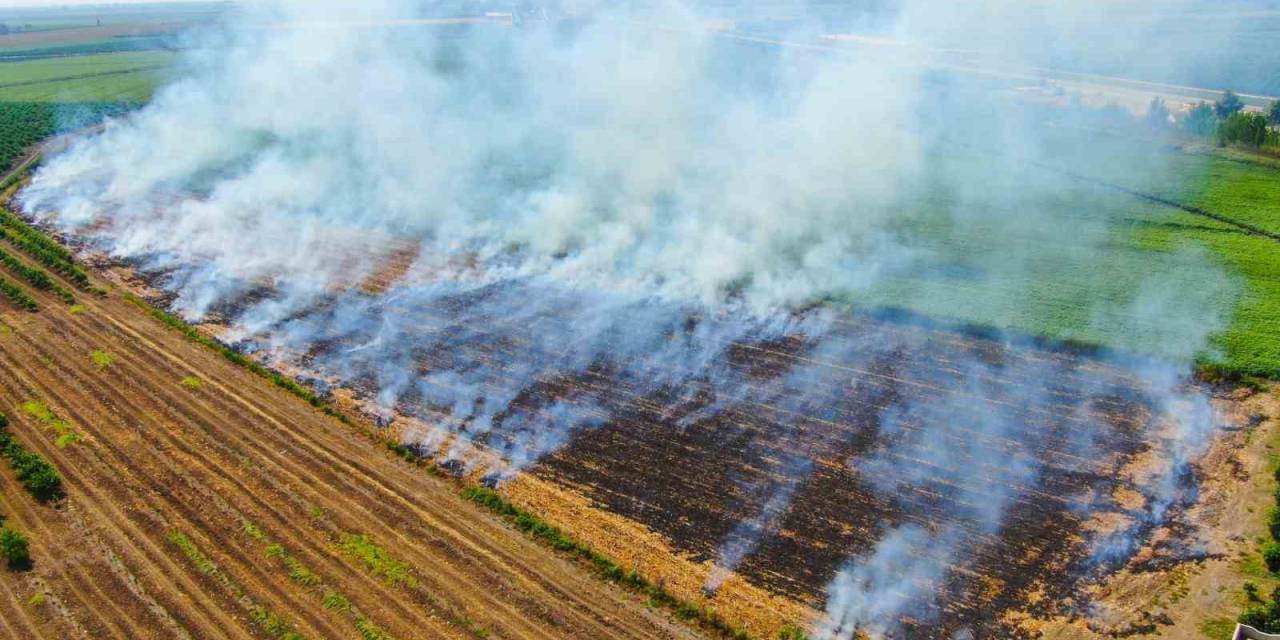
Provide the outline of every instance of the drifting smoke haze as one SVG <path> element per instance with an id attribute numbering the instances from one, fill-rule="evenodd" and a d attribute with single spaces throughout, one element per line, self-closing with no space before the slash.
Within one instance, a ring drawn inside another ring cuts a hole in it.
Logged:
<path id="1" fill-rule="evenodd" d="M 936 276 L 963 305 L 990 305 L 994 325 L 1023 326 L 1047 313 L 1029 275 L 1072 265 L 1108 265 L 1106 216 L 1063 217 L 1042 205 L 1068 189 L 1068 179 L 1038 167 L 1071 161 L 1137 189 L 1161 170 L 1158 158 L 1112 158 L 1071 131 L 1092 116 L 1061 114 L 1051 131 L 980 82 L 939 78 L 940 49 L 958 47 L 1007 64 L 1065 59 L 1097 30 L 1114 3 L 910 2 L 865 17 L 846 9 L 846 24 L 871 24 L 894 45 L 836 57 L 737 41 L 701 29 L 708 12 L 672 2 L 641 11 L 581 6 L 573 23 L 455 28 L 410 24 L 419 6 L 385 0 L 373 2 L 271 2 L 243 9 L 187 56 L 184 77 L 159 93 L 152 104 L 46 163 L 20 197 L 26 212 L 133 264 L 173 295 L 171 307 L 192 319 L 220 316 L 238 345 L 368 390 L 383 411 L 411 413 L 433 427 L 405 436 L 418 451 L 506 477 L 617 417 L 620 398 L 662 398 L 673 430 L 752 404 L 772 406 L 782 442 L 797 428 L 787 415 L 839 420 L 832 398 L 856 392 L 862 372 L 897 354 L 926 348 L 907 332 L 848 328 L 843 302 L 934 310 L 937 294 L 902 284 Z M 925 625 L 951 570 L 1000 533 L 1011 513 L 1056 476 L 1098 472 L 1107 454 L 1092 404 L 1110 388 L 1079 375 L 1063 390 L 1061 361 L 970 356 L 937 374 L 958 392 L 885 399 L 867 438 L 875 443 L 843 463 L 899 514 L 830 576 L 823 635 L 848 639 L 858 630 L 895 637 L 905 614 Z M 1203 255 L 1190 250 L 1152 258 L 1151 268 L 1092 276 L 1125 281 L 1127 294 L 1079 300 L 1084 335 L 1108 342 L 1137 379 L 1150 412 L 1146 504 L 1126 528 L 1096 542 L 1096 563 L 1123 559 L 1187 492 L 1186 469 L 1211 439 L 1215 419 L 1203 394 L 1186 384 L 1190 361 L 1225 320 L 1216 310 L 1231 284 Z M 740 482 L 751 512 L 722 541 L 707 588 L 713 590 L 778 527 L 816 460 L 764 441 L 746 447 L 781 460 L 777 477 Z M 735 349 L 792 343 L 805 355 L 765 377 L 734 362 Z M 393 255 L 414 256 L 384 291 L 362 287 Z M 822 34 L 831 17 L 785 23 L 791 36 Z M 1130 1 L 1120 14 L 1137 19 L 1170 6 Z M 1048 406 L 1066 412 L 1050 429 L 1028 427 Z M 1071 507 L 1088 514 L 1096 497 L 1068 496 Z M 1050 444 L 1076 456 L 1050 460 L 1036 453 Z M 938 510 L 948 517 L 933 524 L 914 514 Z M 1017 349 L 1025 339 L 1001 335 L 994 342 Z M 1108 46 L 1090 47 L 1089 56 L 1108 60 Z"/>

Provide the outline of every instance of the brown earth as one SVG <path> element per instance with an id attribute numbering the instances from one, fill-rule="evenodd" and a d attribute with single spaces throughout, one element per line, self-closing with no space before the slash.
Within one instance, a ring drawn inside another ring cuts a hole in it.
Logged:
<path id="1" fill-rule="evenodd" d="M 74 44 L 119 38 L 147 36 L 174 33 L 184 28 L 190 27 L 191 23 L 174 22 L 170 23 L 138 24 L 122 24 L 80 27 L 13 33 L 0 35 L 0 49 L 23 49 L 27 48 Z"/>
<path id="2" fill-rule="evenodd" d="M 1195 540 L 1201 556 L 1181 562 L 1161 564 L 1148 562 L 1161 545 L 1176 534 L 1163 530 L 1122 569 L 1089 587 L 1094 606 L 1093 615 L 1070 620 L 1060 619 L 1037 625 L 1046 637 L 1085 640 L 1113 637 L 1154 624 L 1155 628 L 1145 635 L 1176 640 L 1226 640 L 1237 613 L 1250 605 L 1242 590 L 1245 581 L 1257 582 L 1262 593 L 1268 593 L 1280 583 L 1262 567 L 1259 544 L 1269 536 L 1263 518 L 1274 504 L 1276 451 L 1280 444 L 1280 394 L 1274 389 L 1260 394 L 1238 389 L 1218 399 L 1219 410 L 1233 416 L 1236 427 L 1221 435 L 1199 465 L 1203 478 L 1199 500 L 1187 515 L 1192 531 L 1180 533 Z"/>
<path id="3" fill-rule="evenodd" d="M 915 324 L 862 318 L 849 322 L 841 331 L 895 332 L 911 347 L 873 362 L 815 362 L 825 373 L 813 381 L 826 401 L 787 418 L 782 407 L 748 402 L 678 429 L 662 398 L 637 396 L 619 383 L 592 372 L 578 378 L 546 381 L 539 393 L 556 394 L 566 385 L 597 398 L 615 416 L 605 425 L 576 434 L 565 447 L 498 488 L 502 494 L 684 599 L 718 613 L 762 637 L 775 637 L 782 626 L 819 620 L 827 583 L 845 559 L 863 553 L 878 539 L 876 527 L 886 521 L 946 523 L 953 504 L 947 496 L 930 496 L 924 503 L 897 505 L 877 497 L 847 460 L 872 446 L 879 412 L 901 398 L 965 398 L 955 414 L 975 420 L 985 411 L 1011 410 L 1039 436 L 1026 443 L 1000 440 L 983 445 L 990 452 L 1040 460 L 1047 470 L 1036 487 L 1023 487 L 1004 530 L 986 539 L 962 565 L 951 565 L 938 624 L 914 629 L 911 637 L 936 637 L 967 626 L 1001 637 L 1055 637 L 1055 624 L 1086 625 L 1092 620 L 1081 603 L 1106 595 L 1074 567 L 1090 551 L 1079 531 L 1092 527 L 1104 531 L 1132 521 L 1130 515 L 1141 511 L 1146 500 L 1135 489 L 1153 452 L 1143 440 L 1151 419 L 1141 380 L 1123 368 L 1071 351 L 1031 346 L 1015 349 L 984 338 Z M 701 590 L 713 568 L 717 547 L 734 525 L 757 512 L 765 495 L 751 495 L 742 488 L 775 482 L 790 472 L 780 465 L 801 450 L 816 461 L 812 473 L 798 486 L 792 507 L 713 596 Z M 423 371 L 430 371 L 436 358 L 469 358 L 499 373 L 523 358 L 546 357 L 518 335 L 500 334 L 505 340 L 458 341 L 444 353 L 424 353 Z M 741 345 L 733 356 L 765 378 L 806 354 L 796 344 Z M 398 416 L 384 432 L 410 443 L 436 429 L 431 407 L 417 406 L 407 410 L 421 420 Z M 407 272 L 414 253 L 396 249 L 362 288 L 382 292 L 396 275 Z M 332 395 L 337 405 L 373 417 L 372 391 L 354 380 L 354 393 L 340 389 Z M 1028 376 L 1051 375 L 1051 400 L 1014 408 Z M 984 392 L 966 391 L 964 362 L 1001 362 L 1001 373 L 984 372 Z M 1199 559 L 1183 548 L 1146 550 L 1140 557 L 1177 568 Z M 1073 433 L 1094 433 L 1104 445 L 1095 460 L 1076 456 Z M 142 294 L 157 295 L 127 269 L 116 267 L 113 276 Z M 1084 520 L 1074 505 L 1091 495 L 1099 497 L 1097 522 Z M 447 465 L 450 439 L 423 454 Z M 305 368 L 285 371 L 332 384 L 342 381 Z M 532 333 L 559 319 L 547 318 L 525 329 Z M 479 324 L 464 314 L 452 320 L 462 325 Z M 483 464 L 469 476 L 475 482 L 485 477 Z M 225 328 L 212 324 L 202 328 L 215 335 Z M 442 330 L 422 321 L 423 332 Z M 1178 512 L 1170 522 L 1186 524 Z"/>
<path id="4" fill-rule="evenodd" d="M 1010 523 L 963 566 L 952 566 L 941 617 L 952 629 L 973 624 L 1000 637 L 1099 637 L 1142 630 L 1159 637 L 1197 638 L 1204 616 L 1231 617 L 1238 608 L 1241 558 L 1256 550 L 1246 536 L 1259 529 L 1269 496 L 1268 453 L 1246 434 L 1269 434 L 1273 423 L 1228 432 L 1199 466 L 1203 482 L 1198 503 L 1183 508 L 1151 535 L 1152 542 L 1116 573 L 1097 580 L 1069 570 L 1087 549 L 1079 530 L 1107 527 L 1141 509 L 1145 500 L 1134 488 L 1151 453 L 1142 436 L 1151 420 L 1140 379 L 1121 367 L 1055 347 L 1017 348 L 942 328 L 862 318 L 850 321 L 842 331 L 896 332 L 912 347 L 874 362 L 815 362 L 826 374 L 813 381 L 829 401 L 786 418 L 770 404 L 745 404 L 677 430 L 659 398 L 641 397 L 592 371 L 580 378 L 547 381 L 544 393 L 569 385 L 611 407 L 615 420 L 575 436 L 565 447 L 498 488 L 503 495 L 690 602 L 710 609 L 761 637 L 774 637 L 784 624 L 811 623 L 821 617 L 824 586 L 840 563 L 874 543 L 879 521 L 943 522 L 950 504 L 935 496 L 918 514 L 878 499 L 845 461 L 870 447 L 879 410 L 901 398 L 965 397 L 966 412 L 1007 410 L 1030 375 L 1052 373 L 1051 401 L 1016 409 L 1018 417 L 1042 435 L 1030 444 L 990 442 L 990 450 L 1040 460 L 1050 471 L 1013 506 Z M 140 443 L 150 431 L 170 435 L 121 465 L 127 470 L 178 460 L 163 473 L 189 475 L 218 447 L 239 443 L 198 474 L 198 484 L 220 484 L 211 468 L 230 468 L 230 476 L 275 477 L 297 456 L 302 456 L 301 481 L 283 490 L 283 505 L 269 509 L 229 500 L 218 525 L 164 514 L 157 541 L 183 570 L 192 571 L 164 534 L 168 527 L 208 529 L 192 539 L 249 591 L 262 580 L 218 552 L 214 541 L 231 540 L 252 557 L 255 547 L 236 524 L 251 520 L 348 595 L 378 588 L 374 579 L 351 585 L 324 555 L 342 533 L 367 531 L 395 553 L 405 547 L 405 517 L 397 501 L 364 500 L 362 482 L 387 483 L 415 471 L 375 450 L 355 480 L 328 456 L 315 457 L 281 434 L 297 412 L 346 434 L 345 442 L 369 444 L 291 398 L 234 369 L 196 391 L 177 386 L 183 376 L 230 368 L 218 356 L 194 347 L 112 295 L 74 316 L 50 299 L 41 314 L 4 313 L 16 331 L 0 338 L 4 354 L 14 342 L 56 366 L 69 362 L 73 387 L 134 398 L 132 379 L 140 374 L 146 394 L 171 414 L 150 407 L 125 410 L 137 423 L 115 438 Z M 719 544 L 733 525 L 755 512 L 764 496 L 744 494 L 742 487 L 774 481 L 788 472 L 778 466 L 798 449 L 814 458 L 814 470 L 798 488 L 793 506 L 713 596 L 702 591 Z M 501 340 L 460 343 L 452 352 L 425 354 L 424 371 L 438 358 L 469 358 L 499 371 L 522 358 L 539 357 L 517 332 Z M 25 399 L 46 399 L 55 412 L 78 425 L 104 420 L 67 413 L 82 402 L 40 395 L 63 392 L 60 379 L 10 390 L 0 376 L 0 408 L 12 414 Z M 438 617 L 437 629 L 458 630 L 444 622 L 471 618 L 505 638 L 509 629 L 476 613 L 494 601 L 453 595 L 416 600 Z M 406 245 L 378 242 L 381 267 L 365 274 L 360 290 L 381 293 L 410 271 L 417 251 Z M 796 344 L 741 344 L 733 357 L 764 377 L 807 355 Z M 324 483 L 348 487 L 371 526 L 331 520 L 354 506 L 324 506 L 305 488 Z M 398 415 L 384 433 L 405 438 L 434 429 L 430 407 L 408 407 L 421 421 Z M 1112 505 L 1093 521 L 1084 521 L 1062 497 L 1080 494 L 1085 487 Z M 337 406 L 372 417 L 377 412 L 358 382 L 332 394 Z M 1106 456 L 1084 462 L 1074 454 L 1071 434 L 1086 429 L 1104 439 Z M 129 268 L 101 260 L 102 273 L 117 286 L 156 297 Z M 966 361 L 1001 362 L 980 394 L 964 390 Z M 1243 425 L 1264 394 L 1249 399 L 1218 397 L 1218 405 Z M 272 587 L 315 609 L 277 563 L 263 562 L 275 572 Z M 224 438 L 213 424 L 228 402 L 250 426 L 229 428 L 237 437 Z M 483 562 L 476 559 L 431 593 L 454 594 Z M 269 473 L 238 461 L 260 446 L 272 449 Z M 535 614 L 543 594 L 524 595 L 506 621 Z M 417 475 L 452 507 L 467 511 L 445 482 Z M 193 418 L 183 402 L 209 402 L 191 437 L 176 428 Z M 651 637 L 652 629 L 581 631 L 584 637 Z M 117 364 L 101 370 L 87 356 L 95 348 L 117 355 Z M 310 530 L 297 543 L 283 536 L 300 516 Z M 566 623 L 559 614 L 546 614 L 550 637 L 574 637 L 553 626 Z M 392 615 L 369 616 L 394 633 L 405 634 Z M 461 545 L 479 541 L 467 530 L 437 545 Z M 257 432 L 252 425 L 267 410 L 279 423 Z M 75 609 L 52 604 L 69 600 L 52 594 L 37 611 Z M 355 602 L 362 613 L 389 599 L 385 595 Z M 1168 543 L 1208 538 L 1203 552 Z M 47 336 L 75 335 L 80 342 L 69 350 Z M 69 455 L 97 443 L 91 437 L 53 455 Z M 439 557 L 406 557 L 415 567 L 434 567 Z M 611 588 L 585 577 L 579 593 Z M 235 492 L 260 496 L 260 485 L 236 485 Z M 499 582 L 482 573 L 479 582 L 489 594 Z M 337 631 L 302 618 L 314 634 Z M 318 371 L 285 370 L 338 383 Z M 214 336 L 226 328 L 212 323 L 201 328 Z M 145 610 L 179 611 L 160 601 Z M 31 361 L 5 355 L 0 366 Z M 305 475 L 318 469 L 336 469 L 332 475 Z M 1232 519 L 1246 505 L 1253 517 Z M 244 619 L 244 606 L 226 605 Z M 1253 480 L 1241 490 L 1241 473 Z"/>
<path id="5" fill-rule="evenodd" d="M 483 631 L 495 638 L 689 638 L 691 631 L 648 609 L 637 597 L 603 583 L 464 500 L 455 485 L 398 460 L 364 436 L 156 322 L 113 292 L 100 299 L 82 293 L 75 313 L 50 295 L 38 294 L 42 311 L 28 314 L 0 301 L 0 409 L 12 419 L 11 430 L 27 447 L 49 458 L 64 476 L 68 497 L 54 506 L 39 505 L 24 493 L 7 467 L 0 475 L 0 507 L 11 525 L 31 537 L 34 568 L 25 572 L 0 571 L 0 636 L 16 638 L 263 638 L 272 636 L 249 617 L 256 608 L 272 611 L 309 638 L 354 637 L 356 613 L 397 638 L 466 638 Z M 393 584 L 377 577 L 337 546 L 344 534 L 365 534 L 409 567 L 411 580 Z M 42 402 L 83 439 L 58 448 L 54 432 L 21 408 L 28 401 Z M 314 575 L 319 584 L 291 580 L 283 558 L 267 555 L 266 546 L 243 531 L 250 522 Z M 201 571 L 169 537 L 175 531 L 186 535 L 217 568 Z M 333 592 L 348 598 L 353 614 L 323 607 L 320 599 Z M 109 353 L 113 363 L 102 367 L 89 357 L 95 349 Z M 178 384 L 189 375 L 201 380 L 198 389 Z"/>

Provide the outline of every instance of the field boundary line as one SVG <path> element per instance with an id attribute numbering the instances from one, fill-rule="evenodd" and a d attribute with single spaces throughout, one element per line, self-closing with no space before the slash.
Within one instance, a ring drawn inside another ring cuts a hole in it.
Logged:
<path id="1" fill-rule="evenodd" d="M 1234 227 L 1248 234 L 1267 238 L 1280 243 L 1280 233 L 1206 209 L 1128 187 L 1102 179 L 1089 176 L 1044 163 L 1035 162 L 1031 165 L 1061 174 L 1075 180 L 1117 191 L 1137 198 L 1215 220 Z"/>

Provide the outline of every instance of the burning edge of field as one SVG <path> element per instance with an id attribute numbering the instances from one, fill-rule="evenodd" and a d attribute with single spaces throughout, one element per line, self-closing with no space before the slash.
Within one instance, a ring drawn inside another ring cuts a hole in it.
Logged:
<path id="1" fill-rule="evenodd" d="M 537 466 L 506 481 L 497 492 L 522 514 L 508 521 L 556 548 L 574 553 L 600 576 L 633 589 L 680 617 L 727 636 L 738 634 L 738 626 L 756 636 L 772 637 L 797 622 L 809 627 L 822 624 L 821 599 L 777 591 L 738 572 L 731 572 L 715 592 L 704 589 L 716 567 L 713 561 L 689 552 L 656 528 L 613 511 L 586 487 L 557 474 L 541 474 Z M 1151 619 L 1149 611 L 1124 601 L 1125 590 L 1114 586 L 1141 574 L 1148 583 L 1189 571 L 1185 567 L 1223 559 L 1226 552 L 1191 549 L 1183 541 L 1216 525 L 1194 512 L 1211 496 L 1230 492 L 1206 483 L 1195 506 L 1180 511 L 1145 537 L 1146 545 L 1114 574 L 1094 576 L 1065 590 L 1051 589 L 1039 592 L 1046 600 L 1027 602 L 1028 608 L 1003 610 L 1003 626 L 1011 632 L 1084 633 L 1081 637 L 1179 620 L 1175 617 Z M 245 355 L 216 340 L 228 327 L 212 323 L 194 327 L 152 305 L 163 306 L 167 298 L 130 267 L 82 248 L 81 256 L 152 315 L 237 364 L 251 370 L 385 446 L 408 462 L 457 479 L 462 487 L 488 483 L 481 466 L 462 477 L 448 466 L 436 467 L 438 459 L 404 443 L 412 433 L 437 430 L 437 426 L 399 414 L 392 419 L 366 395 L 343 388 L 314 389 L 296 380 L 334 384 L 298 367 L 268 368 L 261 363 L 272 354 Z M 1210 470 L 1217 469 L 1237 441 L 1231 437 L 1219 437 L 1204 460 Z M 1083 345 L 1040 343 L 1039 347 L 1087 356 L 1089 349 Z M 944 327 L 964 339 L 982 338 L 982 330 L 972 327 Z M 928 320 L 888 312 L 879 320 L 928 324 Z M 1224 482 L 1231 474 L 1205 473 L 1206 482 Z M 1217 402 L 1231 412 L 1236 400 L 1219 398 Z M 1123 486 L 1113 486 L 1115 500 L 1124 502 Z M 498 455 L 479 445 L 480 455 Z M 512 516 L 505 508 L 494 509 L 499 515 Z M 316 394 L 317 389 L 332 398 L 332 403 Z M 1164 526 L 1175 520 L 1179 529 Z M 1093 523 L 1105 530 L 1108 522 Z"/>
<path id="2" fill-rule="evenodd" d="M 572 553 L 603 578 L 627 586 L 668 608 L 677 616 L 725 636 L 748 632 L 754 637 L 773 637 L 799 623 L 808 629 L 821 624 L 820 599 L 781 595 L 733 571 L 715 593 L 703 588 L 716 567 L 713 561 L 688 554 L 655 529 L 619 514 L 592 497 L 588 488 L 537 473 L 521 472 L 496 490 L 506 507 L 480 502 L 500 515 L 512 516 L 511 507 L 522 515 L 507 519 L 555 548 Z M 1199 503 L 1178 515 L 1180 531 L 1161 524 L 1131 560 L 1114 573 L 1081 581 L 1066 599 L 1059 591 L 1050 602 L 1026 602 L 1035 612 L 1004 610 L 1001 621 L 1007 630 L 1030 634 L 1049 632 L 1085 637 L 1171 621 L 1182 624 L 1177 617 L 1154 617 L 1147 608 L 1111 602 L 1124 599 L 1115 584 L 1140 574 L 1148 584 L 1170 582 L 1193 567 L 1228 556 L 1223 550 L 1188 552 L 1183 536 L 1204 535 L 1214 523 L 1201 517 L 1207 497 L 1228 494 L 1230 474 L 1207 472 Z M 436 466 L 439 460 L 403 444 L 406 434 L 435 427 L 400 414 L 388 421 L 384 409 L 344 388 L 330 388 L 331 405 L 294 379 L 314 380 L 306 370 L 282 368 L 280 373 L 215 341 L 225 327 L 213 323 L 192 327 L 144 302 L 144 298 L 163 303 L 164 298 L 126 266 L 95 258 L 94 262 L 115 283 L 127 289 L 135 302 L 196 340 L 261 375 L 382 444 L 407 461 L 459 482 L 461 487 L 489 485 L 480 468 L 464 476 Z M 1233 435 L 1218 438 L 1204 460 L 1211 470 L 1227 463 L 1239 440 Z M 1215 402 L 1225 411 L 1238 414 L 1240 395 L 1230 400 L 1220 395 Z M 1188 525 L 1205 528 L 1190 531 Z"/>

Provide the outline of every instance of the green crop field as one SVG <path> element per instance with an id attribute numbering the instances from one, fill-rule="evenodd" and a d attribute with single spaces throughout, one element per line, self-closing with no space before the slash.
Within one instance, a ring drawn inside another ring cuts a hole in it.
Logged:
<path id="1" fill-rule="evenodd" d="M 60 57 L 8 62 L 0 62 L 0 102 L 28 102 L 33 101 L 56 102 L 116 101 L 140 102 L 149 99 L 156 86 L 163 82 L 176 54 L 164 50 Z"/>
<path id="2" fill-rule="evenodd" d="M 1197 217 L 1194 222 L 1199 226 L 1152 228 L 1146 230 L 1135 239 L 1143 246 L 1162 250 L 1181 242 L 1193 241 L 1208 248 L 1220 262 L 1241 280 L 1241 293 L 1234 303 L 1232 324 L 1216 341 L 1226 365 L 1241 372 L 1280 379 L 1280 241 L 1241 232 L 1237 229 L 1221 230 L 1204 224 L 1204 219 Z M 1247 163 L 1219 157 L 1183 156 L 1175 173 L 1183 173 L 1183 181 L 1176 191 L 1190 204 L 1246 221 L 1264 229 L 1280 233 L 1280 168 L 1263 163 Z M 1187 214 L 1172 214 L 1175 219 L 1194 217 Z"/>
<path id="3" fill-rule="evenodd" d="M 901 237 L 908 238 L 926 266 L 896 273 L 868 291 L 849 296 L 855 306 L 901 308 L 943 320 L 1013 331 L 1019 334 L 1100 345 L 1139 354 L 1176 355 L 1182 336 L 1196 334 L 1200 327 L 1170 326 L 1164 304 L 1181 304 L 1203 312 L 1203 326 L 1221 325 L 1203 359 L 1221 364 L 1230 372 L 1280 379 L 1280 241 L 1248 233 L 1232 225 L 1080 179 L 1080 175 L 1105 180 L 1187 206 L 1196 207 L 1280 233 L 1280 166 L 1265 158 L 1244 161 L 1225 152 L 1152 151 L 1130 142 L 1118 145 L 1113 167 L 1063 167 L 1077 176 L 1049 170 L 1013 173 L 1009 184 L 983 183 L 984 188 L 966 194 L 938 188 L 902 205 Z M 946 163 L 974 163 L 973 155 L 961 153 L 934 160 L 944 172 Z M 1125 166 L 1144 166 L 1144 171 L 1126 173 Z"/>
<path id="4" fill-rule="evenodd" d="M 163 51 L 146 51 L 58 57 L 0 63 L 0 171 L 6 170 L 28 149 L 41 140 L 56 133 L 88 126 L 105 116 L 118 115 L 149 100 L 156 88 L 165 81 L 176 54 Z"/>

